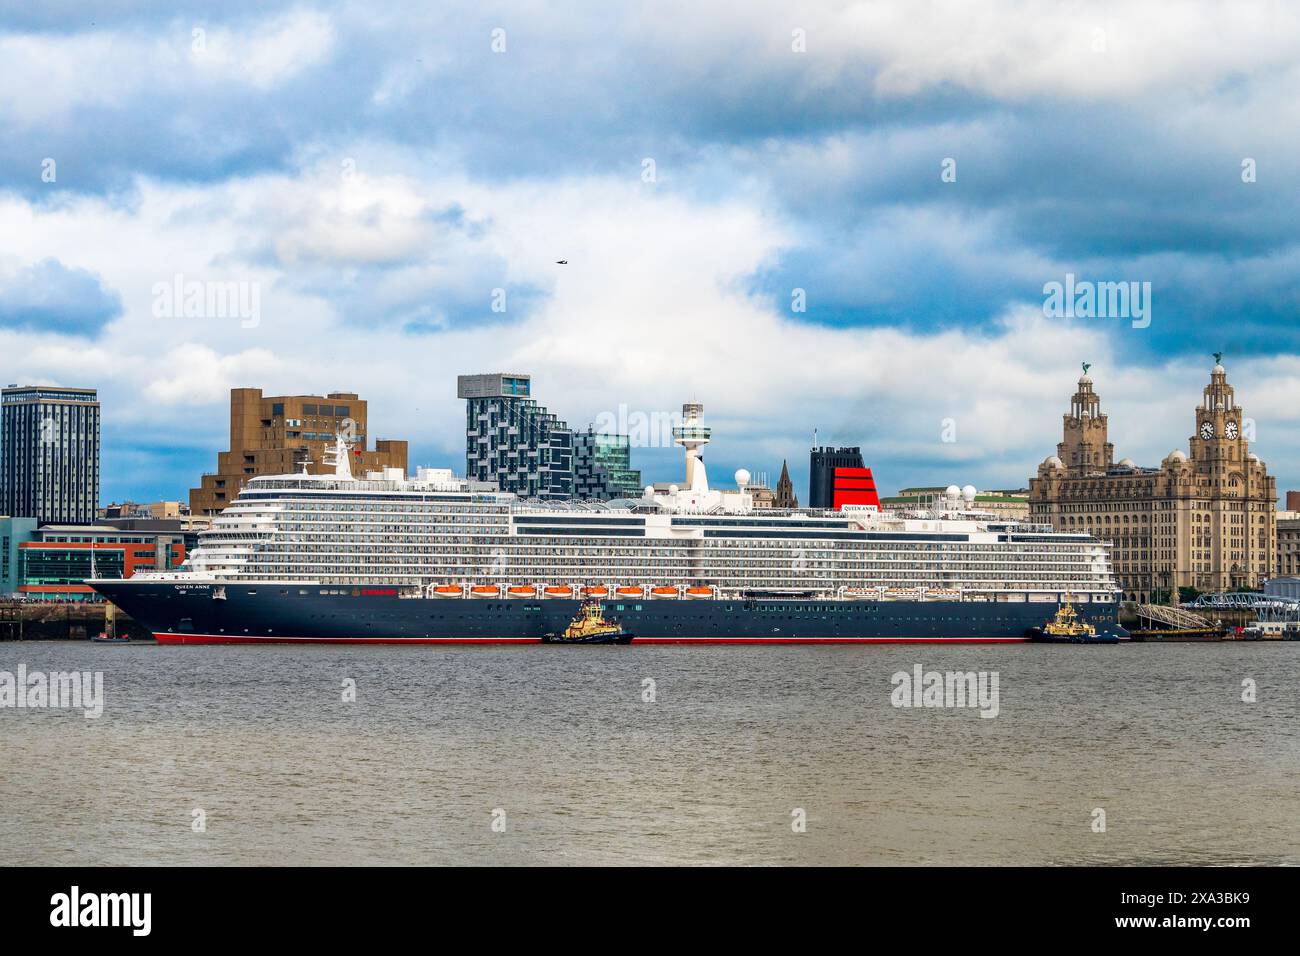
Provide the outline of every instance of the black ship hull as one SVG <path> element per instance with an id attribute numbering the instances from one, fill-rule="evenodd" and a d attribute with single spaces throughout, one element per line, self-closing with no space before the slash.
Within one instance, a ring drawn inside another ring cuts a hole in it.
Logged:
<path id="1" fill-rule="evenodd" d="M 392 586 L 336 587 L 272 583 L 208 584 L 128 580 L 87 582 L 165 643 L 538 643 L 569 625 L 582 602 L 568 599 L 452 598 L 405 598 Z M 1055 602 L 827 600 L 771 598 L 758 599 L 613 599 L 602 603 L 634 637 L 633 643 L 785 643 L 1023 642 L 1054 613 Z M 1100 629 L 1121 633 L 1116 620 L 1117 603 L 1077 604 L 1080 618 Z"/>

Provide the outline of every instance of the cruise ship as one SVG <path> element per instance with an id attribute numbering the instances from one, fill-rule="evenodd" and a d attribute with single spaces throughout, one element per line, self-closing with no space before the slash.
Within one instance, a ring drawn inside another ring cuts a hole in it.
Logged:
<path id="1" fill-rule="evenodd" d="M 595 601 L 633 635 L 632 643 L 727 643 L 1020 642 L 1068 600 L 1085 622 L 1116 632 L 1118 595 L 1107 542 L 972 511 L 973 489 L 940 496 L 931 507 L 894 515 L 871 505 L 828 510 L 755 509 L 746 470 L 736 472 L 736 490 L 711 490 L 701 451 L 711 438 L 698 404 L 688 404 L 673 439 L 685 449 L 686 481 L 610 503 L 525 500 L 442 469 L 420 468 L 413 478 L 394 468 L 353 477 L 347 444 L 339 436 L 327 457 L 330 473 L 253 477 L 213 524 L 180 568 L 87 582 L 165 643 L 534 643 L 563 630 L 585 602 Z"/>

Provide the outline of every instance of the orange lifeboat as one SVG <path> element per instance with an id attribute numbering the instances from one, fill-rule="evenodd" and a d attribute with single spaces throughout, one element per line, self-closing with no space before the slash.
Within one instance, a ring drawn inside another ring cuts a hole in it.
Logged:
<path id="1" fill-rule="evenodd" d="M 517 598 L 524 598 L 535 597 L 537 593 L 537 587 L 529 585 L 511 586 L 506 589 L 506 593 L 508 597 Z"/>
<path id="2" fill-rule="evenodd" d="M 609 593 L 609 588 L 602 586 L 592 586 L 583 588 L 583 596 L 589 598 L 600 599 L 608 597 Z"/>
<path id="3" fill-rule="evenodd" d="M 678 589 L 674 587 L 662 586 L 651 588 L 651 596 L 657 598 L 674 598 L 678 596 Z"/>
<path id="4" fill-rule="evenodd" d="M 636 597 L 641 597 L 645 590 L 641 587 L 625 586 L 616 589 L 616 595 L 619 597 L 631 598 Z"/>
<path id="5" fill-rule="evenodd" d="M 712 598 L 714 593 L 712 588 L 708 587 L 688 587 L 685 592 L 686 597 L 692 599 L 699 599 Z"/>
<path id="6" fill-rule="evenodd" d="M 569 586 L 549 586 L 544 589 L 544 595 L 549 598 L 568 598 L 572 597 L 574 593 L 574 589 Z"/>
<path id="7" fill-rule="evenodd" d="M 490 586 L 474 586 L 470 588 L 470 594 L 476 597 L 497 597 L 501 594 L 499 586 L 492 585 Z"/>
<path id="8" fill-rule="evenodd" d="M 434 596 L 444 598 L 460 597 L 464 591 L 460 585 L 441 585 L 434 587 L 433 592 Z"/>

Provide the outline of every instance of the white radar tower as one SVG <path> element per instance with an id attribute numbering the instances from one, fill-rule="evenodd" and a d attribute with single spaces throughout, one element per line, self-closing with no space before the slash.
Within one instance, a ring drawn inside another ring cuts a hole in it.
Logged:
<path id="1" fill-rule="evenodd" d="M 706 470 L 701 452 L 702 448 L 711 441 L 711 429 L 701 424 L 703 404 L 695 402 L 684 403 L 682 410 L 683 423 L 673 428 L 674 442 L 684 447 L 686 462 L 686 489 L 694 493 L 704 493 L 709 490 Z"/>

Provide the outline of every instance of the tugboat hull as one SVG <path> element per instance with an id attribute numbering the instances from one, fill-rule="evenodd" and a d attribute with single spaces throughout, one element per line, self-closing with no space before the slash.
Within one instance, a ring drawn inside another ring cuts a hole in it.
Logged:
<path id="1" fill-rule="evenodd" d="M 1100 632 L 1094 635 L 1065 637 L 1047 634 L 1040 628 L 1034 628 L 1028 633 L 1029 640 L 1034 643 L 1069 644 L 1117 644 L 1127 640 L 1127 636 L 1112 632 Z"/>
<path id="2" fill-rule="evenodd" d="M 618 644 L 625 645 L 631 643 L 634 635 L 626 632 L 621 632 L 614 634 L 607 634 L 576 638 L 567 638 L 554 634 L 548 634 L 543 637 L 541 642 L 549 644 Z"/>

